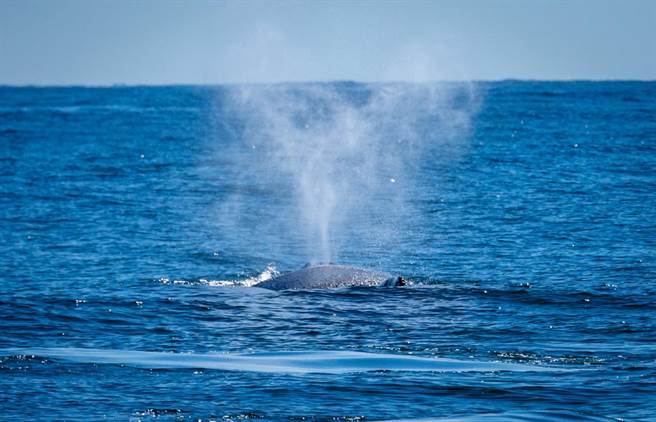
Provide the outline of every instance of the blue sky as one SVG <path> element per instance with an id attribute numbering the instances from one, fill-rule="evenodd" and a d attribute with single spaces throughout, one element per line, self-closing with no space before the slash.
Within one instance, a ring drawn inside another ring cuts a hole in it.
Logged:
<path id="1" fill-rule="evenodd" d="M 348 80 L 371 81 L 397 80 L 566 79 L 656 79 L 656 0 L 553 0 L 405 1 L 156 1 L 0 0 L 0 84 L 78 85 L 195 83 L 199 84 L 322 80 Z"/>

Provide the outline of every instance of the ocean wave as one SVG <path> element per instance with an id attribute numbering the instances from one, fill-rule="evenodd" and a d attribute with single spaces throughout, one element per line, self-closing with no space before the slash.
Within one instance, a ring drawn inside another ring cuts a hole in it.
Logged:
<path id="1" fill-rule="evenodd" d="M 206 353 L 183 353 L 71 348 L 35 348 L 33 349 L 7 349 L 2 352 L 11 360 L 60 360 L 78 363 L 109 364 L 155 369 L 198 368 L 215 370 L 296 374 L 313 373 L 336 374 L 385 371 L 423 372 L 568 372 L 573 369 L 512 363 L 461 360 L 349 351 L 286 351 L 240 354 Z"/>

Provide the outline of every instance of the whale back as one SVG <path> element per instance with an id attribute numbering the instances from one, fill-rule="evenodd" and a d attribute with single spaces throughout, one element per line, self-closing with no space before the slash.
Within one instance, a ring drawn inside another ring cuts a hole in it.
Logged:
<path id="1" fill-rule="evenodd" d="M 384 272 L 371 271 L 359 268 L 341 265 L 323 265 L 307 266 L 299 270 L 284 274 L 274 278 L 257 284 L 256 286 L 273 290 L 298 289 L 339 288 L 352 287 L 370 287 L 391 285 L 389 280 L 393 278 L 391 274 Z"/>

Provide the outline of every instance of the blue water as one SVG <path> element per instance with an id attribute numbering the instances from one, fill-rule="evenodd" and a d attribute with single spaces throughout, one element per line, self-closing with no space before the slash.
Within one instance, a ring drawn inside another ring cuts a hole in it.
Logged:
<path id="1" fill-rule="evenodd" d="M 227 105 L 228 87 L 0 88 L 0 418 L 4 420 L 417 420 L 656 420 L 656 82 L 498 82 L 459 87 L 474 96 L 450 99 L 444 107 L 467 109 L 468 124 L 446 134 L 443 123 L 417 122 L 417 139 L 429 140 L 408 168 L 402 205 L 369 198 L 376 216 L 396 215 L 394 236 L 375 242 L 357 231 L 339 230 L 333 258 L 339 262 L 403 274 L 412 285 L 395 289 L 376 288 L 274 292 L 247 286 L 280 272 L 298 269 L 311 258 L 304 235 L 293 230 L 299 213 L 283 177 L 240 147 L 252 122 Z M 327 86 L 356 109 L 382 86 L 340 83 Z M 379 233 L 377 221 L 356 225 L 356 218 L 347 221 L 361 231 Z M 292 86 L 303 96 L 305 85 Z"/>

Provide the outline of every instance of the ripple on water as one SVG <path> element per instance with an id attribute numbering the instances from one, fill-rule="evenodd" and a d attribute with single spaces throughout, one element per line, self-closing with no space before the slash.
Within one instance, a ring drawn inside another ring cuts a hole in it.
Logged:
<path id="1" fill-rule="evenodd" d="M 42 348 L 26 350 L 6 350 L 5 353 L 12 353 L 13 359 L 29 356 L 33 359 L 40 357 L 83 363 L 125 365 L 152 369 L 171 368 L 197 368 L 232 371 L 245 371 L 283 373 L 319 373 L 336 374 L 377 371 L 440 372 L 570 372 L 572 368 L 563 368 L 524 364 L 436 358 L 428 358 L 406 355 L 383 354 L 345 351 L 329 351 L 265 352 L 245 354 L 144 352 L 140 351 L 64 348 Z"/>

